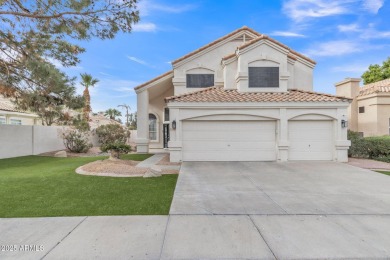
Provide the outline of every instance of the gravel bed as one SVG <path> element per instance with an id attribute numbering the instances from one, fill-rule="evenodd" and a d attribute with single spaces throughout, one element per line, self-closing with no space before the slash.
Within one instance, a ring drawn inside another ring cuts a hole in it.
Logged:
<path id="1" fill-rule="evenodd" d="M 139 163 L 138 161 L 124 160 L 114 160 L 116 161 L 105 159 L 107 160 L 100 160 L 89 163 L 80 167 L 76 169 L 76 173 L 86 175 L 106 176 L 117 177 L 136 177 L 143 176 L 148 170 L 148 168 L 144 168 L 134 167 Z M 166 169 L 162 170 L 162 174 L 178 174 L 179 172 L 178 170 Z"/>

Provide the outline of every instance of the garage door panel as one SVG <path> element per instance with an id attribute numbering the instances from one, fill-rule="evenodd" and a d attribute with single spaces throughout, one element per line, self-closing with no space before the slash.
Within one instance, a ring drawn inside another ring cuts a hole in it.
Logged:
<path id="1" fill-rule="evenodd" d="M 243 141 L 243 135 L 251 136 L 251 141 L 263 141 L 267 142 L 267 141 L 275 139 L 274 137 L 275 133 L 274 131 L 263 132 L 255 131 L 247 131 L 243 132 L 242 129 L 240 132 L 234 131 L 229 131 L 228 129 L 224 129 L 224 131 L 213 132 L 211 131 L 198 131 L 200 132 L 193 131 L 189 131 L 183 134 L 183 141 L 207 141 L 205 140 L 212 141 L 223 141 L 227 140 L 232 141 Z M 223 134 L 228 131 L 228 138 Z"/>
<path id="2" fill-rule="evenodd" d="M 289 121 L 289 139 L 290 143 L 289 152 L 289 160 L 333 160 L 333 121 Z"/>
<path id="3" fill-rule="evenodd" d="M 250 141 L 244 142 L 231 142 L 227 143 L 226 141 L 217 141 L 219 140 L 205 144 L 204 142 L 194 141 L 188 141 L 184 142 L 183 147 L 185 149 L 190 149 L 193 151 L 210 151 L 214 150 L 218 151 L 235 150 L 235 149 L 244 151 L 247 150 L 254 150 L 267 151 L 275 148 L 275 143 L 271 141 L 263 142 L 254 142 Z"/>
<path id="4" fill-rule="evenodd" d="M 183 154 L 183 161 L 271 161 L 276 160 L 275 127 L 275 121 L 184 121 L 182 126 L 183 130 L 182 134 L 183 146 L 182 152 Z"/>
<path id="5" fill-rule="evenodd" d="M 226 130 L 227 128 L 232 131 L 242 132 L 243 130 L 248 131 L 252 130 L 257 131 L 259 130 L 259 126 L 261 123 L 262 129 L 274 129 L 274 125 L 275 125 L 274 121 L 218 121 L 185 121 L 183 125 L 183 131 L 193 131 L 191 130 L 201 131 Z"/>
<path id="6" fill-rule="evenodd" d="M 219 151 L 209 151 L 206 153 L 203 151 L 197 151 L 199 152 L 194 151 L 183 153 L 183 161 L 259 161 L 259 156 L 253 150 L 249 155 L 247 150 L 243 151 L 225 151 L 223 154 Z M 268 154 L 270 155 L 263 155 L 261 159 L 263 161 L 274 161 L 276 156 Z"/>

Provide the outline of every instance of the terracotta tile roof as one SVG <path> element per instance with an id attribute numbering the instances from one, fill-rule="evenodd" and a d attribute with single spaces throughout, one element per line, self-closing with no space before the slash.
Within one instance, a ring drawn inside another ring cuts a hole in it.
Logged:
<path id="1" fill-rule="evenodd" d="M 265 39 L 270 41 L 284 48 L 289 50 L 290 52 L 291 53 L 304 59 L 308 61 L 313 64 L 315 64 L 317 63 L 313 60 L 291 49 L 287 46 L 274 39 L 271 38 L 266 35 L 262 35 L 238 47 L 239 50 L 245 49 L 247 47 L 261 40 Z"/>
<path id="2" fill-rule="evenodd" d="M 222 86 L 212 87 L 186 94 L 164 98 L 166 102 L 348 102 L 353 99 L 328 94 L 292 89 L 288 90 L 288 92 L 259 92 L 241 93 L 236 90 L 225 90 Z"/>
<path id="3" fill-rule="evenodd" d="M 363 96 L 372 94 L 377 93 L 390 93 L 390 78 L 384 80 L 369 84 L 366 85 L 361 88 L 358 96 Z"/>
<path id="4" fill-rule="evenodd" d="M 297 60 L 296 56 L 294 56 L 294 55 L 290 53 L 289 52 L 287 56 L 292 59 L 295 60 Z"/>
<path id="5" fill-rule="evenodd" d="M 170 71 L 169 71 L 161 75 L 157 76 L 157 77 L 150 80 L 142 84 L 135 87 L 134 90 L 140 89 L 141 88 L 149 84 L 154 82 L 155 81 L 171 74 L 173 75 L 173 70 L 172 70 Z"/>
<path id="6" fill-rule="evenodd" d="M 223 60 L 227 60 L 231 58 L 236 56 L 236 53 L 232 53 L 232 54 L 226 56 L 221 59 Z"/>
<path id="7" fill-rule="evenodd" d="M 24 113 L 25 112 L 17 109 L 16 109 L 15 105 L 9 100 L 5 99 L 0 96 L 0 112 L 1 110 L 5 111 L 16 112 Z"/>
<path id="8" fill-rule="evenodd" d="M 248 31 L 258 36 L 261 36 L 261 34 L 246 26 L 243 26 L 243 27 L 236 30 L 214 41 L 202 47 L 183 56 L 177 59 L 172 62 L 172 65 L 179 62 L 196 54 L 218 43 L 226 39 L 239 32 L 244 31 Z"/>

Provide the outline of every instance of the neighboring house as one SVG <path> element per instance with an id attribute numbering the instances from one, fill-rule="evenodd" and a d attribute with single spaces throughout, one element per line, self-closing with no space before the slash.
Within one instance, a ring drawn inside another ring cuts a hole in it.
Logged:
<path id="1" fill-rule="evenodd" d="M 97 128 L 102 125 L 113 124 L 123 125 L 117 121 L 106 117 L 103 112 L 100 112 L 96 114 L 91 113 L 90 115 L 90 119 L 89 123 L 90 127 L 92 130 Z"/>
<path id="2" fill-rule="evenodd" d="M 22 125 L 35 125 L 40 123 L 39 116 L 35 114 L 29 112 L 23 111 L 18 110 L 13 103 L 9 99 L 4 97 L 5 96 L 0 95 L 0 126 L 1 124 Z"/>
<path id="3" fill-rule="evenodd" d="M 342 96 L 353 98 L 351 105 L 348 109 L 348 122 L 349 120 L 348 128 L 353 131 L 359 132 L 363 136 L 375 136 L 390 135 L 390 79 L 388 79 L 365 85 L 362 87 L 359 86 L 360 80 L 359 78 L 348 78 L 336 84 L 336 94 Z"/>
<path id="4" fill-rule="evenodd" d="M 173 70 L 136 87 L 138 124 L 137 151 L 141 153 L 161 151 L 165 150 L 170 153 L 170 158 L 172 162 L 185 161 L 282 161 L 305 160 L 347 161 L 347 151 L 351 143 L 347 139 L 347 129 L 344 124 L 351 99 L 313 92 L 313 75 L 314 61 L 292 50 L 285 45 L 247 27 L 243 27 L 215 41 L 172 62 Z"/>

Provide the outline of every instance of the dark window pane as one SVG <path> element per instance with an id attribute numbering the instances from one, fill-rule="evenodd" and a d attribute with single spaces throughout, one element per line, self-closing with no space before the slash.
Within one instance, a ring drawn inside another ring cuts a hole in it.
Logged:
<path id="1" fill-rule="evenodd" d="M 359 113 L 365 113 L 365 107 L 363 106 L 361 107 L 359 107 Z"/>
<path id="2" fill-rule="evenodd" d="M 169 108 L 164 108 L 164 121 L 169 121 Z"/>
<path id="3" fill-rule="evenodd" d="M 279 68 L 277 67 L 249 67 L 249 88 L 278 88 L 279 86 Z"/>
<path id="4" fill-rule="evenodd" d="M 186 76 L 186 80 L 187 88 L 202 88 L 214 86 L 214 74 L 187 74 Z"/>

